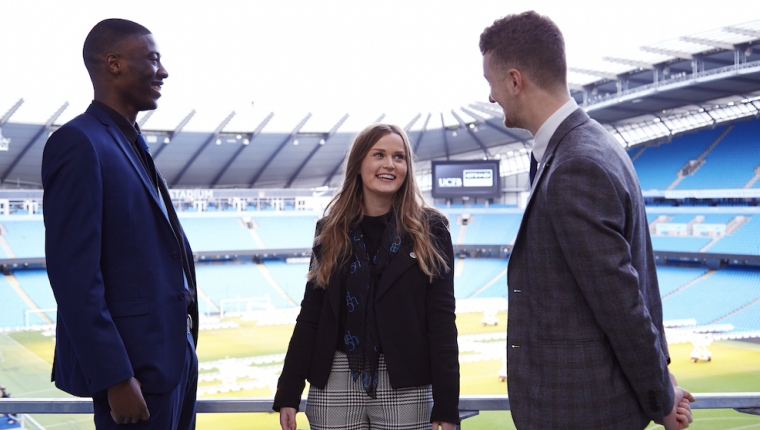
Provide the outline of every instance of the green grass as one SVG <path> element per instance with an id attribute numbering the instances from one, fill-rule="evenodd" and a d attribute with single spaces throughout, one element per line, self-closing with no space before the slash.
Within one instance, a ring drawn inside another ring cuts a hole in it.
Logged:
<path id="1" fill-rule="evenodd" d="M 693 392 L 727 392 L 760 391 L 760 346 L 743 342 L 724 341 L 715 343 L 708 348 L 714 353 L 711 363 L 700 362 L 692 365 L 689 360 L 690 344 L 671 345 L 672 369 L 680 384 Z M 53 340 L 37 332 L 18 332 L 10 334 L 0 334 L 0 382 L 16 397 L 34 397 L 39 398 L 70 397 L 55 388 L 50 381 L 50 368 L 53 356 Z M 231 357 L 244 357 L 284 353 L 294 326 L 257 326 L 251 322 L 241 322 L 238 328 L 202 331 L 197 353 L 200 361 L 210 361 Z M 503 364 L 499 360 L 474 363 L 462 363 L 461 368 L 461 394 L 507 394 L 506 383 L 498 381 L 496 374 Z M 198 414 L 198 429 L 226 430 L 259 428 L 278 429 L 279 414 Z M 701 430 L 760 429 L 760 416 L 747 415 L 730 410 L 694 410 L 695 421 L 690 428 Z M 478 415 L 463 422 L 464 430 L 515 429 L 508 412 L 482 412 Z M 34 415 L 44 427 L 74 429 L 94 429 L 90 415 Z M 460 335 L 504 331 L 504 325 L 484 327 L 479 322 L 482 314 L 461 314 L 456 317 Z M 254 396 L 272 397 L 268 387 L 214 395 L 205 397 Z M 297 414 L 299 429 L 309 429 L 304 414 Z M 506 314 L 499 314 L 500 321 L 506 322 Z M 662 427 L 652 424 L 649 428 L 656 429 Z"/>

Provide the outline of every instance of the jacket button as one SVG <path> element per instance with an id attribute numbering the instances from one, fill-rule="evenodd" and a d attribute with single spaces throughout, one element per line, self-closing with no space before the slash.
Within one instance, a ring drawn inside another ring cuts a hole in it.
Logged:
<path id="1" fill-rule="evenodd" d="M 180 252 L 175 250 L 172 254 L 172 257 L 175 259 L 179 258 L 180 254 L 178 253 Z"/>
<path id="2" fill-rule="evenodd" d="M 180 300 L 184 300 L 185 298 L 185 292 L 183 291 L 179 293 L 178 294 L 178 299 Z"/>

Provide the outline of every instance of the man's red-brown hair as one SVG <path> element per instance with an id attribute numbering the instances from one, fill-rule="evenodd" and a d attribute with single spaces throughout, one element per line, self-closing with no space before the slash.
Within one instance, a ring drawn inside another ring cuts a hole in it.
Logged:
<path id="1" fill-rule="evenodd" d="M 498 19 L 481 33 L 479 46 L 482 54 L 490 53 L 493 66 L 498 70 L 505 72 L 512 67 L 523 73 L 538 86 L 543 89 L 550 90 L 567 87 L 567 70 L 564 39 L 562 33 L 552 20 L 533 11 L 529 11 L 519 14 L 514 14 Z"/>

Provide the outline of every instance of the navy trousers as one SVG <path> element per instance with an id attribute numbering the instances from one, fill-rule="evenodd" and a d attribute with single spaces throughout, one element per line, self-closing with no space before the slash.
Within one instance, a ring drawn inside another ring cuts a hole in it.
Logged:
<path id="1" fill-rule="evenodd" d="M 99 430 L 191 430 L 195 428 L 196 400 L 198 373 L 198 362 L 191 333 L 187 333 L 188 345 L 185 359 L 183 376 L 179 384 L 173 391 L 166 393 L 143 393 L 151 417 L 146 421 L 139 421 L 134 424 L 116 424 L 110 414 L 111 410 L 105 390 L 102 394 L 93 397 L 95 426 Z"/>

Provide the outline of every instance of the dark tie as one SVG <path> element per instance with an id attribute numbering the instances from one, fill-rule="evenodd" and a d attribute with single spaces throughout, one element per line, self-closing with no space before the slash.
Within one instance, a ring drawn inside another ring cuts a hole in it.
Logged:
<path id="1" fill-rule="evenodd" d="M 149 148 L 146 142 L 141 134 L 137 134 L 136 145 L 139 152 L 139 156 L 154 187 L 157 187 L 157 176 L 155 166 L 152 159 Z M 161 197 L 159 194 L 159 198 Z"/>
<path id="2" fill-rule="evenodd" d="M 153 185 L 158 193 L 158 198 L 163 200 L 172 229 L 180 247 L 180 255 L 182 259 L 183 266 L 188 284 L 189 293 L 186 297 L 186 301 L 189 310 L 195 303 L 195 286 L 193 280 L 190 275 L 193 272 L 189 264 L 189 256 L 185 247 L 185 240 L 184 235 L 173 205 L 163 181 L 160 179 L 148 146 L 142 135 L 138 134 L 136 141 L 136 145 L 139 151 L 139 155 L 142 160 Z"/>
<path id="3" fill-rule="evenodd" d="M 534 153 L 531 153 L 530 160 L 530 167 L 529 176 L 531 187 L 533 184 L 533 182 L 537 171 L 538 163 L 533 154 Z"/>

